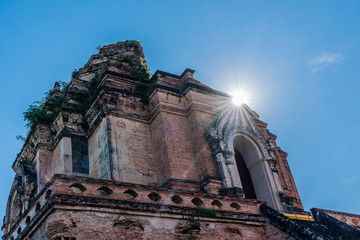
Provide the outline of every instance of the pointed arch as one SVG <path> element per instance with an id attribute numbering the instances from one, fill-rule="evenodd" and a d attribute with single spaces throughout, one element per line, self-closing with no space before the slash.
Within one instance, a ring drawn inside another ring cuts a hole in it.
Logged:
<path id="1" fill-rule="evenodd" d="M 257 127 L 254 121 L 254 115 L 248 107 L 243 106 L 235 109 L 230 113 L 229 112 L 221 114 L 213 123 L 210 127 L 206 136 L 218 165 L 219 173 L 223 181 L 224 188 L 239 188 L 244 191 L 243 181 L 251 180 L 257 199 L 266 201 L 268 205 L 280 211 L 283 207 L 280 200 L 280 194 L 282 189 L 276 172 L 272 171 L 268 162 L 273 158 L 270 153 L 271 147 L 261 132 Z M 238 151 L 242 157 L 245 164 L 241 166 L 241 159 L 236 159 L 235 152 Z M 245 172 L 248 170 L 250 177 L 239 176 L 241 172 Z M 239 171 L 239 167 L 244 167 L 248 168 Z M 247 196 L 245 191 L 244 197 Z"/>
<path id="2" fill-rule="evenodd" d="M 239 173 L 245 193 L 246 198 L 246 193 L 251 194 L 251 183 L 257 199 L 261 200 L 266 201 L 268 205 L 274 208 L 279 209 L 282 207 L 279 196 L 279 192 L 277 188 L 273 174 L 266 159 L 261 149 L 255 140 L 251 137 L 243 133 L 237 132 L 234 136 L 233 142 L 234 152 L 238 151 L 242 156 L 246 166 L 245 170 L 241 168 L 242 166 L 237 165 L 237 169 Z M 246 175 L 246 168 L 249 172 L 250 178 L 247 176 L 241 176 L 241 173 Z M 237 164 L 240 161 L 236 161 Z M 252 181 L 249 183 L 248 181 Z"/>

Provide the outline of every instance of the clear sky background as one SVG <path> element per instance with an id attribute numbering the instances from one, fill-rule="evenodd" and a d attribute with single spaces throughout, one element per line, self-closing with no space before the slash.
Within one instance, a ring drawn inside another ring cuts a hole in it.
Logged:
<path id="1" fill-rule="evenodd" d="M 186 67 L 196 69 L 195 78 L 213 88 L 228 92 L 239 86 L 249 92 L 250 98 L 248 105 L 259 114 L 262 120 L 268 123 L 269 130 L 278 136 L 277 143 L 285 151 L 301 197 L 306 210 L 316 207 L 360 214 L 360 158 L 359 154 L 360 144 L 360 78 L 360 1 L 173 1 L 20 1 L 0 0 L 0 131 L 1 166 L 0 171 L 0 215 L 4 215 L 9 192 L 14 176 L 11 166 L 22 145 L 21 141 L 15 139 L 17 135 L 26 135 L 23 113 L 31 103 L 42 98 L 44 93 L 53 87 L 55 81 L 69 81 L 72 70 L 82 67 L 92 54 L 97 53 L 96 46 L 132 39 L 141 40 L 151 73 L 158 69 L 180 75 Z"/>

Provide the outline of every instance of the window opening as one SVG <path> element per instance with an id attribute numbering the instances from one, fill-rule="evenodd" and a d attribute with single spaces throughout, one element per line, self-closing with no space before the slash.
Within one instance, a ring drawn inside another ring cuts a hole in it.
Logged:
<path id="1" fill-rule="evenodd" d="M 256 195 L 251 177 L 249 170 L 246 165 L 245 161 L 241 153 L 235 148 L 235 157 L 238 170 L 243 188 L 245 196 L 245 198 L 250 199 L 256 199 Z"/>
<path id="2" fill-rule="evenodd" d="M 73 138 L 71 139 L 72 149 L 72 162 L 73 172 L 81 173 L 85 174 L 89 174 L 89 168 L 88 147 L 88 143 L 87 139 L 83 138 Z"/>

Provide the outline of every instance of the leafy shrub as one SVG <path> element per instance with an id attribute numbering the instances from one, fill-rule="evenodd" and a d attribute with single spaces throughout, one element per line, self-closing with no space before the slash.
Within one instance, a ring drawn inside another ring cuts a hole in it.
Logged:
<path id="1" fill-rule="evenodd" d="M 75 78 L 77 76 L 78 72 L 77 68 L 76 70 L 75 68 L 72 73 L 72 78 Z"/>
<path id="2" fill-rule="evenodd" d="M 59 82 L 61 87 L 60 90 L 60 94 L 52 99 L 51 96 L 55 90 L 51 90 L 46 93 L 44 98 L 40 101 L 36 101 L 32 104 L 29 107 L 23 114 L 26 125 L 25 125 L 30 132 L 34 130 L 36 124 L 39 123 L 48 125 L 52 123 L 60 111 L 62 106 L 66 100 L 65 95 L 68 87 L 68 83 L 64 82 Z"/>

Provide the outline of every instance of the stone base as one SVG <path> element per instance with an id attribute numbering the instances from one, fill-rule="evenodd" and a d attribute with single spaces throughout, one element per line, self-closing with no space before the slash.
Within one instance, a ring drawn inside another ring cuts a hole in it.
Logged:
<path id="1" fill-rule="evenodd" d="M 202 188 L 207 192 L 205 193 L 214 194 L 219 194 L 220 191 L 222 187 L 222 182 L 218 180 L 210 179 L 209 180 L 203 183 Z"/>
<path id="2" fill-rule="evenodd" d="M 237 197 L 244 198 L 244 193 L 243 189 L 239 188 L 225 188 L 220 191 L 220 192 L 221 195 L 226 196 L 233 197 Z"/>
<path id="3" fill-rule="evenodd" d="M 169 180 L 164 183 L 161 187 L 165 188 L 169 188 L 175 190 L 181 190 L 186 191 L 199 192 L 200 190 L 200 184 L 197 182 L 189 180 L 184 180 L 180 179 L 170 178 Z"/>

